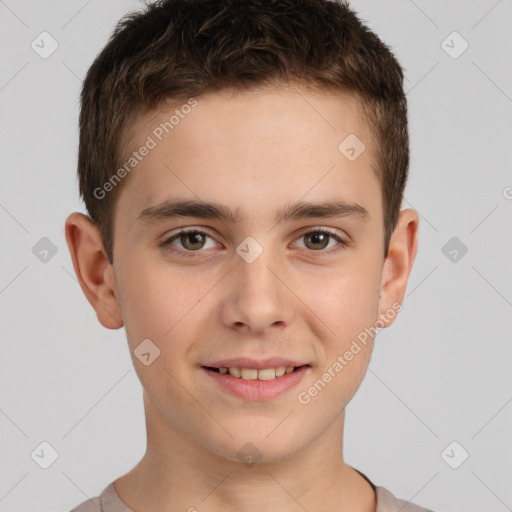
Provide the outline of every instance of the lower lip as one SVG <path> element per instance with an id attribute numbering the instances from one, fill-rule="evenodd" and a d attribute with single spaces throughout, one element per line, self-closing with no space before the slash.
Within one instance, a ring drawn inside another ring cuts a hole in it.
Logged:
<path id="1" fill-rule="evenodd" d="M 246 400 L 260 401 L 271 399 L 285 392 L 298 384 L 303 378 L 305 374 L 311 367 L 305 365 L 292 372 L 270 380 L 245 380 L 241 378 L 234 377 L 228 374 L 223 374 L 209 370 L 203 367 L 202 370 L 207 374 L 220 386 L 235 395 Z"/>

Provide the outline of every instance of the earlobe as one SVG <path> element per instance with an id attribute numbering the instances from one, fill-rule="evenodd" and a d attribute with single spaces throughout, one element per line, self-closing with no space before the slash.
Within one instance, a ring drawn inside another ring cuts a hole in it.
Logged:
<path id="1" fill-rule="evenodd" d="M 391 315 L 385 314 L 392 310 L 396 309 L 398 304 L 401 306 L 404 298 L 408 280 L 417 251 L 419 218 L 417 212 L 411 209 L 401 210 L 397 225 L 390 239 L 389 250 L 382 271 L 379 305 L 379 316 L 387 327 L 393 323 L 396 314 Z"/>
<path id="2" fill-rule="evenodd" d="M 101 324 L 105 327 L 111 329 L 117 329 L 123 326 L 123 322 L 119 305 L 111 266 L 106 255 L 98 228 L 90 218 L 80 213 L 75 212 L 66 219 L 65 227 L 66 241 L 69 249 L 77 279 L 87 299 L 94 309 Z"/>

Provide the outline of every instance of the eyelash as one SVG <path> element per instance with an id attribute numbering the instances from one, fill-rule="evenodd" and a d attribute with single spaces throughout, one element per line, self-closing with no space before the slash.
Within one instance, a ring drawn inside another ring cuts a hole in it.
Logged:
<path id="1" fill-rule="evenodd" d="M 195 253 L 204 252 L 200 249 L 196 251 L 177 249 L 170 243 L 177 239 L 182 235 L 187 234 L 198 233 L 209 237 L 213 239 L 213 237 L 206 232 L 198 229 L 185 229 L 175 234 L 159 244 L 161 246 L 175 253 L 180 253 L 185 257 L 194 257 Z M 316 228 L 309 231 L 302 233 L 299 238 L 302 238 L 308 235 L 320 233 L 325 234 L 339 242 L 337 247 L 326 250 L 319 250 L 317 251 L 305 249 L 309 251 L 331 255 L 337 253 L 345 248 L 349 244 L 332 232 L 324 228 Z"/>

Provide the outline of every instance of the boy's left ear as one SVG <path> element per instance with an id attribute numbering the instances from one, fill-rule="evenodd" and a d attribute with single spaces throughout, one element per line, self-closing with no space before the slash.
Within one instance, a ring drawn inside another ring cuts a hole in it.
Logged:
<path id="1" fill-rule="evenodd" d="M 379 302 L 379 317 L 386 328 L 391 325 L 396 317 L 397 305 L 402 303 L 405 295 L 408 279 L 417 251 L 419 218 L 417 212 L 411 209 L 401 210 L 396 227 L 390 238 L 389 250 L 385 260 L 382 272 Z M 394 310 L 394 314 L 385 314 L 389 310 Z"/>

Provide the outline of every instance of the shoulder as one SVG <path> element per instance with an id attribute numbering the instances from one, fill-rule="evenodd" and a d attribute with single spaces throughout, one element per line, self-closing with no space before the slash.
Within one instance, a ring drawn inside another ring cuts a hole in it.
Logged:
<path id="1" fill-rule="evenodd" d="M 376 512 L 432 512 L 432 511 L 415 504 L 408 501 L 396 498 L 391 492 L 384 487 L 375 485 L 369 477 L 358 469 L 353 468 L 368 482 L 375 492 L 376 498 Z"/>
<path id="2" fill-rule="evenodd" d="M 385 488 L 377 485 L 375 490 L 377 499 L 377 505 L 376 512 L 432 512 L 432 511 L 410 502 L 397 498 L 389 491 Z"/>
<path id="3" fill-rule="evenodd" d="M 87 500 L 83 502 L 76 507 L 71 510 L 71 512 L 103 512 L 101 505 L 100 498 L 99 496 Z"/>
<path id="4" fill-rule="evenodd" d="M 80 504 L 75 508 L 70 511 L 72 512 L 132 512 L 120 499 L 117 494 L 112 481 L 102 492 L 100 496 L 92 498 Z"/>

